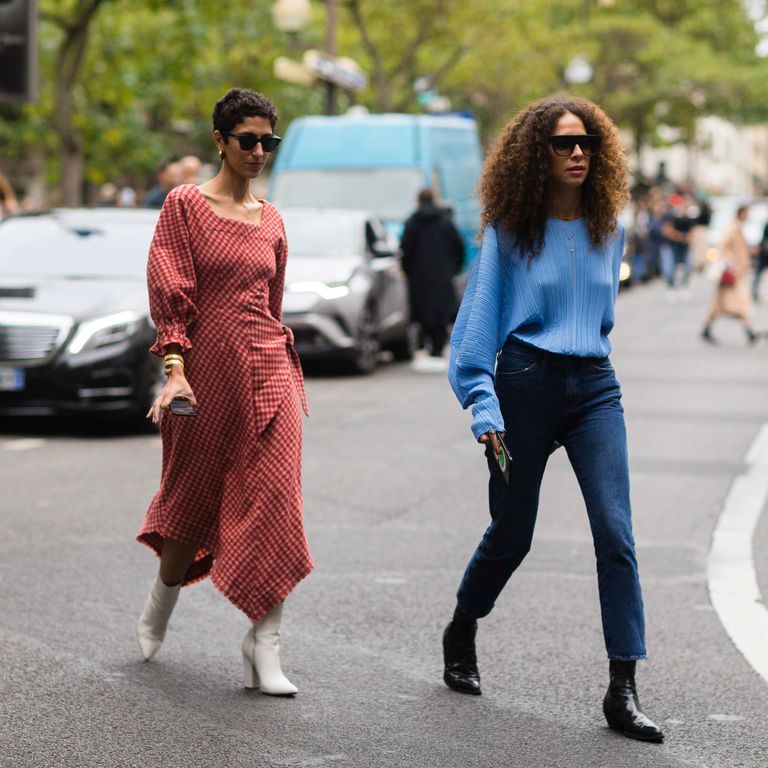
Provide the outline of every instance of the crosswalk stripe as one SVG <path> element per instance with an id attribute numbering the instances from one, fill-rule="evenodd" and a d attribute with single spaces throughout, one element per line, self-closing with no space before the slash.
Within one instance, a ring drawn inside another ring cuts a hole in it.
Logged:
<path id="1" fill-rule="evenodd" d="M 737 477 L 731 485 L 713 535 L 707 566 L 709 592 L 713 606 L 720 620 L 736 647 L 764 680 L 768 683 L 768 610 L 761 594 L 754 566 L 752 540 L 768 495 L 768 423 L 764 423 L 746 455 L 747 472 Z"/>

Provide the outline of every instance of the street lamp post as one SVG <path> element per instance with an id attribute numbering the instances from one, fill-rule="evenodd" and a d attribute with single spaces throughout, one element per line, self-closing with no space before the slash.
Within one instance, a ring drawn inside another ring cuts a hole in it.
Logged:
<path id="1" fill-rule="evenodd" d="M 336 29 L 337 25 L 336 6 L 336 0 L 326 0 L 326 7 L 327 11 L 326 20 L 326 53 L 331 57 L 335 58 L 337 54 L 337 36 Z M 325 85 L 326 89 L 326 115 L 332 115 L 336 114 L 336 94 L 337 88 L 336 84 L 328 80 Z"/>
<path id="2" fill-rule="evenodd" d="M 330 116 L 337 113 L 337 94 L 339 90 L 351 93 L 363 90 L 367 86 L 368 78 L 356 61 L 345 57 L 337 57 L 337 14 L 338 0 L 325 0 L 326 12 L 326 33 L 325 50 L 305 49 L 301 63 L 285 57 L 276 57 L 274 64 L 275 75 L 284 81 L 305 85 L 316 85 L 322 81 L 325 93 L 325 113 Z M 278 0 L 271 8 L 275 26 L 282 31 L 295 35 L 307 22 L 312 14 L 309 0 Z"/>
<path id="3" fill-rule="evenodd" d="M 311 6 L 309 0 L 277 0 L 271 8 L 274 23 L 277 29 L 281 31 L 294 34 L 299 32 L 307 23 L 311 17 Z"/>
<path id="4" fill-rule="evenodd" d="M 272 7 L 272 14 L 275 25 L 279 30 L 295 35 L 307 24 L 311 17 L 311 6 L 309 0 L 277 0 Z M 325 0 L 326 10 L 326 31 L 325 52 L 330 59 L 335 59 L 337 55 L 337 0 Z M 336 114 L 336 104 L 337 84 L 329 80 L 325 80 L 325 112 L 329 115 Z"/>

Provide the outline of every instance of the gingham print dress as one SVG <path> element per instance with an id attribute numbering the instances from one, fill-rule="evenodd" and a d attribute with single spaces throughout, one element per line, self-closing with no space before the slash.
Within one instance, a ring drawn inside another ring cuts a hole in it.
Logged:
<path id="1" fill-rule="evenodd" d="M 197 186 L 185 184 L 170 191 L 158 220 L 148 259 L 148 284 L 151 316 L 157 327 L 157 340 L 151 351 L 160 356 L 169 342 L 182 345 L 186 376 L 198 401 L 197 417 L 174 416 L 166 410 L 161 421 L 163 453 L 161 483 L 136 538 L 160 555 L 164 537 L 201 546 L 183 582 L 189 584 L 210 575 L 215 586 L 254 622 L 285 598 L 313 567 L 302 521 L 301 474 L 301 410 L 307 411 L 302 372 L 290 329 L 281 323 L 287 245 L 282 220 L 275 208 L 265 201 L 261 225 L 218 216 Z"/>

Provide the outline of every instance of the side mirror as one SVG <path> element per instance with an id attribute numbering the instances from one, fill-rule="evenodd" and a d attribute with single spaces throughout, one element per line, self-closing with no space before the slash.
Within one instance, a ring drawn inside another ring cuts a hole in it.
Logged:
<path id="1" fill-rule="evenodd" d="M 378 258 L 387 257 L 391 257 L 395 255 L 396 249 L 390 241 L 386 239 L 380 239 L 374 241 L 371 246 L 371 251 L 374 257 Z"/>

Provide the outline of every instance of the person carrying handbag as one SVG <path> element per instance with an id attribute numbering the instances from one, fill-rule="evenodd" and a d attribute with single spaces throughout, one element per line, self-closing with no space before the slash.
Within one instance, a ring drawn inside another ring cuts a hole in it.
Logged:
<path id="1" fill-rule="evenodd" d="M 717 343 L 711 331 L 714 321 L 721 316 L 729 316 L 741 321 L 749 344 L 753 344 L 758 337 L 750 325 L 750 318 L 753 307 L 747 280 L 750 267 L 750 249 L 742 231 L 742 226 L 748 215 L 749 207 L 743 204 L 737 210 L 735 219 L 727 229 L 721 248 L 721 257 L 726 265 L 720 276 L 716 289 L 715 296 L 701 334 L 702 339 L 709 343 Z"/>

